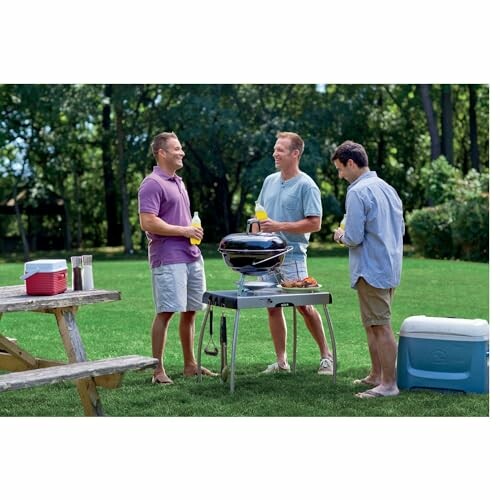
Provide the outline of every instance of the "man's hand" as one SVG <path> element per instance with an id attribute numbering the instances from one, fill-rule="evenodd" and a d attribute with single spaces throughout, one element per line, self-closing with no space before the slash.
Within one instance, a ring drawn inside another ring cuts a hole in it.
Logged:
<path id="1" fill-rule="evenodd" d="M 343 235 L 344 235 L 344 230 L 340 227 L 336 229 L 333 235 L 334 242 L 341 243 L 340 240 Z"/>
<path id="2" fill-rule="evenodd" d="M 281 223 L 268 218 L 264 220 L 260 221 L 260 227 L 262 232 L 270 233 L 274 232 L 278 232 L 282 229 L 280 227 Z"/>
<path id="3" fill-rule="evenodd" d="M 191 238 L 199 240 L 202 240 L 204 232 L 203 233 L 203 228 L 199 227 L 191 226 L 187 226 L 184 228 L 185 232 L 184 236 L 187 238 Z"/>

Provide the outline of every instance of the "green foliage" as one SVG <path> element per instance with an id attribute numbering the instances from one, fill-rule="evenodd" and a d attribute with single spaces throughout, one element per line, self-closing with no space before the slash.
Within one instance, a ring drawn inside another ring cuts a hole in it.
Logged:
<path id="1" fill-rule="evenodd" d="M 489 253 L 489 196 L 487 191 L 489 174 L 487 169 L 482 174 L 472 170 L 463 178 L 458 170 L 454 169 L 451 177 L 441 177 L 441 173 L 448 171 L 453 168 L 440 159 L 432 164 L 440 163 L 436 177 L 443 180 L 444 186 L 440 186 L 432 180 L 432 188 L 428 191 L 434 194 L 441 204 L 412 211 L 407 215 L 406 220 L 412 244 L 417 252 L 426 257 L 437 258 L 453 258 L 477 261 L 488 261 Z"/>
<path id="2" fill-rule="evenodd" d="M 424 195 L 429 205 L 433 206 L 441 204 L 454 199 L 456 195 L 455 191 L 461 176 L 461 172 L 449 164 L 444 156 L 440 156 L 439 158 L 424 166 L 421 170 L 419 179 L 424 191 Z"/>
<path id="3" fill-rule="evenodd" d="M 174 130 L 178 134 L 186 153 L 182 174 L 193 204 L 200 213 L 207 241 L 216 242 L 227 233 L 241 230 L 266 175 L 275 171 L 272 154 L 276 131 L 293 130 L 302 135 L 307 145 L 300 165 L 321 187 L 324 200 L 324 226 L 313 238 L 324 241 L 331 239 L 330 228 L 344 211 L 347 184 L 339 178 L 330 161 L 331 149 L 348 138 L 366 145 L 371 167 L 398 190 L 407 212 L 453 198 L 448 189 L 456 172 L 470 171 L 469 100 L 470 85 L 455 84 L 451 86 L 454 97 L 454 170 L 440 160 L 427 166 L 430 148 L 429 135 L 417 85 L 351 85 L 327 84 L 324 92 L 318 92 L 314 84 L 163 84 L 20 85 L 0 85 L 0 203 L 11 197 L 15 187 L 45 186 L 64 199 L 65 216 L 60 220 L 47 215 L 34 219 L 22 214 L 30 242 L 35 241 L 38 234 L 47 235 L 46 241 L 65 240 L 66 248 L 106 246 L 108 224 L 115 220 L 118 233 L 123 220 L 129 219 L 134 246 L 145 249 L 146 241 L 138 223 L 137 192 L 140 182 L 155 162 L 148 148 L 152 137 L 162 130 Z M 488 163 L 489 90 L 487 85 L 473 85 L 477 96 L 476 105 L 479 164 L 484 168 Z M 0 236 L 16 237 L 20 248 L 21 244 L 14 215 L 10 213 L 0 223 Z M 107 176 L 107 192 L 102 178 L 105 155 L 112 169 L 112 180 Z M 432 97 L 438 112 L 441 85 L 432 85 Z M 110 110 L 109 123 L 104 127 L 104 109 Z M 111 204 L 109 193 L 117 194 Z"/>
<path id="4" fill-rule="evenodd" d="M 453 246 L 458 257 L 467 260 L 480 261 L 487 262 L 489 257 L 489 196 L 486 194 L 473 199 L 468 200 L 463 203 L 454 203 L 454 217 L 452 226 Z"/>
<path id="5" fill-rule="evenodd" d="M 452 240 L 452 216 L 449 205 L 445 204 L 434 207 L 427 207 L 415 210 L 407 215 L 406 220 L 412 244 L 417 252 L 423 256 L 429 258 L 447 259 L 454 258 Z"/>

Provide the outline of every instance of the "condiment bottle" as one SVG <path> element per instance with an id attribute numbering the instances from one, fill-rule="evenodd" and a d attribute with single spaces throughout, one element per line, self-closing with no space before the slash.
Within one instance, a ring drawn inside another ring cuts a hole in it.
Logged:
<path id="1" fill-rule="evenodd" d="M 82 256 L 71 256 L 72 272 L 72 283 L 74 291 L 78 291 L 82 290 Z"/>
<path id="2" fill-rule="evenodd" d="M 264 207 L 258 202 L 256 202 L 255 207 L 255 217 L 260 221 L 267 219 L 268 219 L 268 216 L 266 211 Z"/>
<path id="3" fill-rule="evenodd" d="M 193 216 L 191 225 L 194 227 L 200 227 L 201 229 L 201 221 L 197 211 L 195 211 Z M 194 245 L 199 245 L 201 241 L 200 239 L 192 238 L 190 238 L 190 243 Z"/>
<path id="4" fill-rule="evenodd" d="M 90 290 L 94 289 L 93 271 L 92 264 L 92 255 L 82 255 L 83 269 L 83 281 L 82 279 L 83 287 L 82 285 L 83 290 Z"/>

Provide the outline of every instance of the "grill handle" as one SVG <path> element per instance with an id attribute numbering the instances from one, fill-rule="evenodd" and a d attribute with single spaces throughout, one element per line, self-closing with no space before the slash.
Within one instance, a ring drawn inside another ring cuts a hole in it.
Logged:
<path id="1" fill-rule="evenodd" d="M 254 265 L 254 266 L 262 263 L 280 256 L 290 252 L 294 248 L 291 246 L 287 246 L 286 250 L 283 251 L 279 253 L 272 255 L 272 256 L 257 262 L 253 262 L 252 265 Z"/>
<path id="2" fill-rule="evenodd" d="M 247 224 L 246 231 L 247 234 L 251 233 L 251 228 L 252 224 L 257 223 L 258 225 L 258 232 L 262 232 L 261 231 L 260 221 L 256 218 L 251 218 L 247 220 Z"/>

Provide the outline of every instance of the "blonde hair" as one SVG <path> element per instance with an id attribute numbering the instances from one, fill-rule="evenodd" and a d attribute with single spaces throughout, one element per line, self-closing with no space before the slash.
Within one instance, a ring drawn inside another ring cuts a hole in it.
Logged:
<path id="1" fill-rule="evenodd" d="M 304 149 L 304 142 L 302 138 L 297 134 L 293 132 L 278 132 L 277 139 L 286 138 L 290 140 L 290 151 L 296 150 L 300 151 L 299 152 L 299 157 L 303 155 Z"/>
<path id="2" fill-rule="evenodd" d="M 157 160 L 157 154 L 160 149 L 166 150 L 169 139 L 178 139 L 174 132 L 163 132 L 155 136 L 150 146 L 153 155 Z"/>

